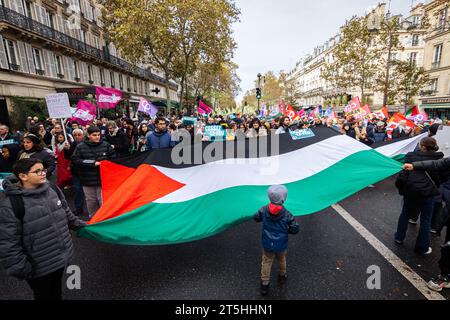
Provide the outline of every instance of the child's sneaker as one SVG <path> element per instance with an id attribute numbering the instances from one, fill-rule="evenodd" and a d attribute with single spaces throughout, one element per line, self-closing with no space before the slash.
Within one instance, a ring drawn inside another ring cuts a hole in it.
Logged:
<path id="1" fill-rule="evenodd" d="M 284 283 L 286 282 L 288 277 L 287 274 L 280 274 L 278 277 L 278 279 L 280 283 Z"/>
<path id="2" fill-rule="evenodd" d="M 450 289 L 450 282 L 448 278 L 441 275 L 438 276 L 438 277 L 428 282 L 427 285 L 430 289 L 435 291 L 440 292 L 444 289 L 442 288 Z"/>

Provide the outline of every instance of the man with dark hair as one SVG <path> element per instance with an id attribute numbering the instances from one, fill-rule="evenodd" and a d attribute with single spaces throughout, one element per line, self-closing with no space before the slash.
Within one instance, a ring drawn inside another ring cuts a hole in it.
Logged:
<path id="1" fill-rule="evenodd" d="M 51 186 L 46 178 L 46 170 L 39 159 L 27 158 L 17 161 L 13 168 L 14 175 L 7 177 L 3 183 L 6 197 L 0 204 L 0 262 L 8 275 L 16 277 L 27 282 L 33 291 L 36 300 L 61 300 L 61 283 L 64 270 L 72 258 L 74 249 L 69 229 L 78 230 L 87 224 L 72 214 L 61 190 L 55 186 Z"/>
<path id="2" fill-rule="evenodd" d="M 87 132 L 88 136 L 88 141 L 82 142 L 78 144 L 71 158 L 74 166 L 76 169 L 82 185 L 86 200 L 87 207 L 90 219 L 102 205 L 100 172 L 100 161 L 111 159 L 115 156 L 114 148 L 107 142 L 101 140 L 100 128 L 93 126 L 88 128 Z"/>
<path id="3" fill-rule="evenodd" d="M 275 134 L 281 134 L 288 133 L 291 125 L 291 121 L 289 117 L 285 116 L 286 117 L 282 117 L 280 121 L 280 125 L 278 129 L 276 130 Z"/>
<path id="4" fill-rule="evenodd" d="M 115 121 L 109 121 L 108 120 L 107 125 L 108 132 L 105 138 L 107 142 L 111 144 L 115 151 L 118 156 L 121 156 L 129 154 L 130 144 L 130 142 L 126 134 L 126 133 L 119 129 Z"/>
<path id="5" fill-rule="evenodd" d="M 0 149 L 3 147 L 9 147 L 12 156 L 15 158 L 20 150 L 18 139 L 11 134 L 8 126 L 1 124 L 0 125 Z"/>
<path id="6" fill-rule="evenodd" d="M 156 123 L 155 131 L 147 133 L 146 142 L 146 150 L 158 149 L 165 148 L 169 148 L 174 147 L 175 143 L 172 139 L 170 134 L 167 129 L 167 124 L 165 119 L 161 117 L 156 120 L 155 125 Z"/>

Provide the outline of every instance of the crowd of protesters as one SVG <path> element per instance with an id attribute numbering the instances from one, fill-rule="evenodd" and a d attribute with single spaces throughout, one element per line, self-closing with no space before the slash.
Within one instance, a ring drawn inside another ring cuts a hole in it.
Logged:
<path id="1" fill-rule="evenodd" d="M 405 200 L 394 240 L 399 244 L 403 244 L 408 224 L 415 224 L 419 216 L 421 225 L 415 249 L 418 254 L 430 254 L 431 233 L 439 234 L 443 227 L 450 222 L 442 217 L 448 216 L 450 193 L 450 172 L 448 159 L 437 163 L 427 161 L 443 159 L 444 155 L 438 152 L 435 136 L 440 125 L 450 125 L 450 121 L 444 123 L 439 119 L 423 122 L 416 122 L 414 128 L 408 127 L 406 121 L 401 121 L 395 129 L 388 129 L 388 119 L 355 120 L 352 116 L 339 116 L 332 119 L 324 117 L 298 117 L 294 121 L 285 116 L 266 118 L 249 115 L 203 116 L 196 114 L 158 115 L 154 119 L 139 113 L 139 119 L 131 119 L 124 116 L 116 119 L 100 118 L 90 125 L 82 126 L 75 122 L 64 123 L 55 119 L 41 119 L 28 117 L 23 130 L 12 133 L 6 125 L 0 125 L 0 172 L 15 174 L 4 181 L 5 194 L 11 197 L 18 193 L 34 193 L 43 199 L 61 199 L 60 224 L 63 215 L 67 215 L 69 224 L 62 227 L 63 234 L 56 232 L 55 237 L 68 237 L 68 227 L 77 230 L 86 224 L 81 218 L 86 214 L 90 219 L 102 205 L 100 170 L 101 161 L 161 148 L 172 148 L 177 142 L 174 133 L 182 129 L 188 130 L 192 137 L 201 135 L 202 140 L 207 140 L 205 133 L 207 126 L 218 126 L 226 132 L 224 139 L 235 140 L 239 136 L 250 138 L 266 136 L 270 134 L 283 134 L 292 131 L 321 127 L 327 127 L 357 140 L 367 145 L 419 135 L 428 132 L 428 137 L 422 141 L 415 152 L 407 155 L 406 160 L 415 165 L 406 165 L 405 169 L 414 171 L 406 171 L 398 177 L 396 184 Z M 9 266 L 9 274 L 28 280 L 37 298 L 60 298 L 61 293 L 57 290 L 48 290 L 49 282 L 56 286 L 62 275 L 61 267 L 72 253 L 72 243 L 67 239 L 65 249 L 68 253 L 54 258 L 59 262 L 45 271 L 46 277 L 41 284 L 33 280 L 40 275 L 30 275 L 30 265 L 25 264 L 17 267 L 21 262 Z M 430 288 L 438 291 L 450 287 L 450 253 L 447 249 L 442 254 L 441 263 L 442 275 L 430 282 Z M 50 191 L 73 188 L 75 215 L 71 214 L 62 192 Z M 43 178 L 55 183 L 58 188 L 50 185 L 36 193 L 32 190 L 42 182 Z M 446 246 L 450 248 L 450 237 L 447 231 Z M 17 183 L 21 184 L 25 191 L 18 191 Z M 2 209 L 16 211 L 13 205 Z M 31 234 L 40 229 L 25 231 Z M 2 223 L 10 222 L 0 218 Z M 36 217 L 45 214 L 40 212 Z"/>

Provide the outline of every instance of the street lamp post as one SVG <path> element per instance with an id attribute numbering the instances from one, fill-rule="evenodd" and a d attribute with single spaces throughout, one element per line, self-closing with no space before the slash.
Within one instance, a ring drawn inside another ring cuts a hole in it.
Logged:
<path id="1" fill-rule="evenodd" d="M 259 72 L 257 76 L 258 78 L 258 87 L 257 92 L 259 88 L 259 92 L 262 92 L 260 91 L 261 89 L 261 78 L 262 76 Z M 260 109 L 260 102 L 261 96 L 257 96 L 257 114 L 259 113 Z"/>

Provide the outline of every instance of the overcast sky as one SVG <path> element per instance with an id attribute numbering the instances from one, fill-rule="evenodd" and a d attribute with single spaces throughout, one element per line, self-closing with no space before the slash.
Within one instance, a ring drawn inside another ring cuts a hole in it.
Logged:
<path id="1" fill-rule="evenodd" d="M 292 70 L 296 63 L 302 56 L 311 52 L 315 46 L 322 45 L 332 36 L 336 34 L 345 21 L 355 14 L 362 15 L 370 8 L 383 1 L 373 0 L 235 0 L 237 5 L 241 10 L 241 22 L 234 26 L 235 36 L 238 46 L 233 60 L 239 65 L 238 75 L 242 80 L 241 87 L 242 91 L 238 99 L 239 103 L 246 91 L 254 88 L 257 72 L 264 73 L 270 70 L 277 72 L 281 70 L 287 71 Z M 412 0 L 391 0 L 391 13 L 396 14 L 402 14 L 407 15 L 411 6 Z M 415 5 L 419 1 L 413 0 Z M 387 5 L 390 0 L 386 0 Z"/>

